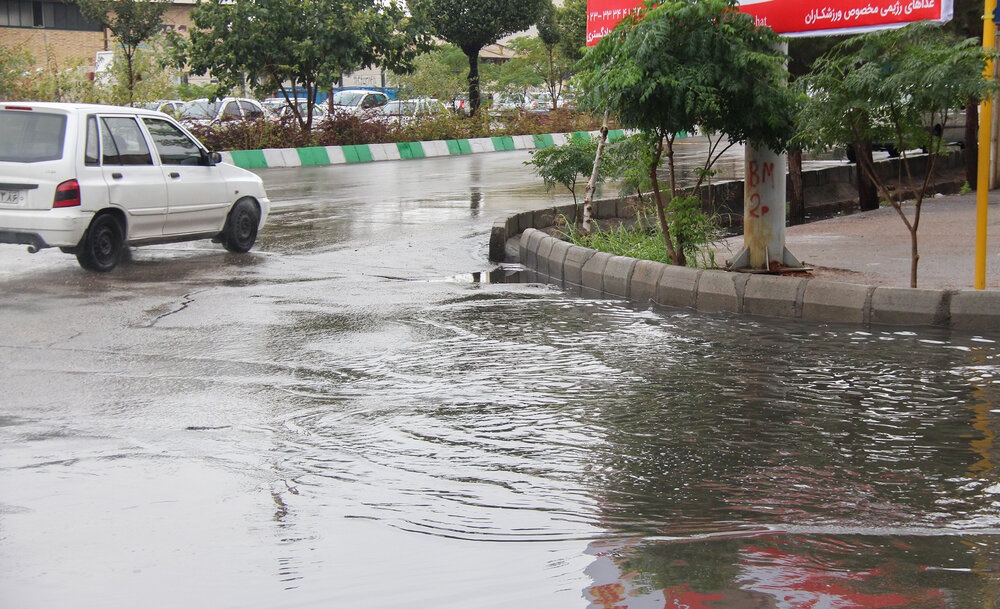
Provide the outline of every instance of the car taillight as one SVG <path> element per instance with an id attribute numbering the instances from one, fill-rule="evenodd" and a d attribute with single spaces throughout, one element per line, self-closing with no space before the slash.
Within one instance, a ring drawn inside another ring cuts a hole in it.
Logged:
<path id="1" fill-rule="evenodd" d="M 57 186 L 53 204 L 53 208 L 64 208 L 77 206 L 81 205 L 80 188 L 78 181 L 74 179 L 62 183 Z"/>

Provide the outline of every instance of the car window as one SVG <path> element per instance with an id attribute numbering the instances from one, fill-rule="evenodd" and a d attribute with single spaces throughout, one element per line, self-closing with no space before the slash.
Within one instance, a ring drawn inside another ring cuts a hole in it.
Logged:
<path id="1" fill-rule="evenodd" d="M 340 91 L 335 94 L 333 98 L 333 105 L 352 106 L 357 106 L 362 99 L 364 94 L 357 92 Z"/>
<path id="2" fill-rule="evenodd" d="M 130 117 L 106 117 L 101 120 L 102 144 L 104 153 L 103 159 L 104 165 L 152 165 L 152 157 L 143 135 L 135 119 Z"/>
<path id="3" fill-rule="evenodd" d="M 8 161 L 28 163 L 56 160 L 62 158 L 63 154 L 67 120 L 66 115 L 24 110 L 0 110 L 0 153 L 0 161 Z"/>
<path id="4" fill-rule="evenodd" d="M 151 118 L 142 118 L 149 131 L 162 164 L 167 165 L 197 165 L 201 163 L 202 157 L 202 152 L 200 147 L 182 131 L 170 122 L 164 120 Z"/>
<path id="5" fill-rule="evenodd" d="M 365 98 L 361 105 L 362 108 L 373 108 L 378 107 L 387 103 L 388 99 L 383 96 L 376 94 L 368 94 Z"/>
<path id="6" fill-rule="evenodd" d="M 241 115 L 238 103 L 235 101 L 229 101 L 226 105 L 221 118 L 227 119 L 234 118 L 240 118 Z"/>
<path id="7" fill-rule="evenodd" d="M 99 136 L 96 116 L 90 115 L 87 120 L 86 148 L 85 151 L 85 165 L 92 166 L 96 166 L 100 164 L 99 146 Z"/>
<path id="8" fill-rule="evenodd" d="M 214 119 L 219 108 L 219 102 L 208 102 L 203 100 L 189 102 L 185 105 L 181 113 L 183 118 L 194 119 Z"/>
<path id="9" fill-rule="evenodd" d="M 243 101 L 239 103 L 243 111 L 244 116 L 248 118 L 257 119 L 263 117 L 263 112 L 255 105 L 249 102 Z"/>

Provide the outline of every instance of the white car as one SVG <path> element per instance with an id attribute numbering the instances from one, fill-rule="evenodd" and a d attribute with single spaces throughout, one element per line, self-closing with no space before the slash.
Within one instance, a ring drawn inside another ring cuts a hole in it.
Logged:
<path id="1" fill-rule="evenodd" d="M 247 98 L 235 98 L 227 97 L 212 101 L 206 98 L 192 100 L 184 104 L 180 111 L 180 119 L 198 124 L 213 124 L 233 120 L 255 120 L 267 117 L 268 113 L 262 104 L 256 100 Z"/>
<path id="2" fill-rule="evenodd" d="M 405 124 L 417 119 L 435 117 L 449 114 L 447 107 L 437 99 L 429 98 L 420 98 L 405 100 L 393 100 L 378 108 L 378 113 L 386 118 L 389 122 Z"/>
<path id="3" fill-rule="evenodd" d="M 271 208 L 260 177 L 250 172 L 221 162 L 219 153 L 209 153 L 192 135 L 167 114 L 136 108 L 60 103 L 0 102 L 0 227 L 0 243 L 27 245 L 30 253 L 53 246 L 75 255 L 83 268 L 104 273 L 116 268 L 128 246 L 211 238 L 233 252 L 249 252 Z"/>
<path id="4" fill-rule="evenodd" d="M 351 114 L 361 114 L 367 111 L 375 109 L 388 103 L 389 99 L 385 93 L 364 89 L 344 89 L 334 93 L 332 100 L 332 109 L 335 111 L 345 112 Z"/>

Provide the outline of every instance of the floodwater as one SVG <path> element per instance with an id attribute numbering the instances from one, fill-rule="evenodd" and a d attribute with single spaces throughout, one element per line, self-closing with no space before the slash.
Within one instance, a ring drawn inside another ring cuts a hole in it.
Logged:
<path id="1" fill-rule="evenodd" d="M 60 254 L 4 258 L 0 313 L 0 607 L 429 608 L 649 609 L 990 608 L 1000 603 L 1000 349 L 995 337 L 756 320 L 582 299 L 485 261 L 489 229 L 505 199 L 492 189 L 503 171 L 465 159 L 389 164 L 374 179 L 401 184 L 401 194 L 365 199 L 366 181 L 343 169 L 265 173 L 277 207 L 256 255 L 236 258 L 204 244 L 138 249 L 131 264 L 108 276 L 86 275 Z M 456 192 L 444 187 L 447 177 L 476 169 L 482 182 Z M 511 198 L 542 206 L 544 195 L 510 186 Z"/>

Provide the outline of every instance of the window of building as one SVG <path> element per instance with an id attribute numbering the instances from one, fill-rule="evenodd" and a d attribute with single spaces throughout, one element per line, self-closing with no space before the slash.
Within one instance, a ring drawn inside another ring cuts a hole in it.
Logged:
<path id="1" fill-rule="evenodd" d="M 80 12 L 79 6 L 57 1 L 29 0 L 0 0 L 0 27 L 36 28 L 81 31 L 102 31 L 100 24 L 86 20 Z"/>

